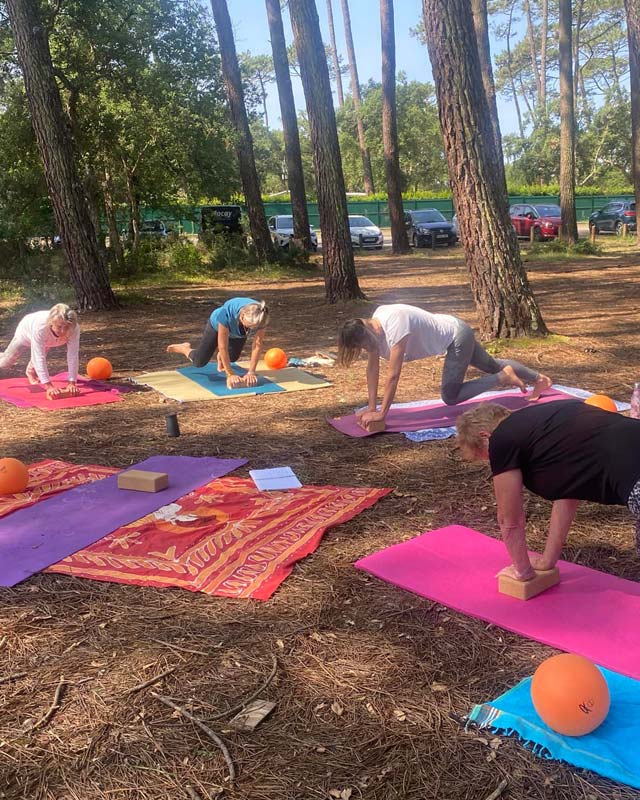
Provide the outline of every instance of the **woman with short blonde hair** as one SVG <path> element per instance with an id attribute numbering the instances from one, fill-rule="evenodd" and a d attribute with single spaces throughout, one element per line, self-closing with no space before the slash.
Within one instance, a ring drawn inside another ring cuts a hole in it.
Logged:
<path id="1" fill-rule="evenodd" d="M 224 371 L 227 377 L 227 387 L 231 389 L 242 385 L 255 386 L 258 382 L 256 371 L 265 336 L 265 330 L 269 321 L 269 310 L 265 302 L 243 297 L 229 299 L 212 312 L 205 325 L 203 336 L 198 346 L 194 349 L 189 342 L 167 345 L 167 352 L 182 354 L 197 367 L 204 367 L 217 352 L 217 370 Z M 255 334 L 253 342 L 248 371 L 243 377 L 233 372 L 231 364 L 239 359 L 248 337 L 251 333 Z"/>
<path id="2" fill-rule="evenodd" d="M 13 338 L 4 352 L 0 353 L 0 369 L 5 369 L 14 365 L 18 360 L 23 349 L 30 349 L 31 356 L 26 371 L 27 378 L 31 384 L 42 384 L 49 399 L 60 395 L 63 390 L 52 385 L 47 364 L 47 353 L 51 348 L 66 345 L 67 349 L 68 383 L 65 392 L 70 395 L 78 395 L 77 383 L 80 331 L 77 312 L 64 303 L 58 303 L 48 310 L 39 311 L 26 315 L 19 323 Z"/>
<path id="3" fill-rule="evenodd" d="M 483 403 L 461 415 L 457 421 L 458 439 L 463 456 L 469 460 L 490 462 L 499 526 L 512 563 L 504 572 L 517 580 L 526 581 L 536 576 L 534 570 L 552 569 L 559 559 L 580 501 L 627 506 L 635 520 L 635 549 L 640 554 L 640 422 L 613 412 L 601 410 L 578 400 L 563 400 L 534 405 L 513 413 L 495 403 Z M 553 502 L 546 543 L 542 554 L 530 557 L 527 547 L 524 489 Z"/>

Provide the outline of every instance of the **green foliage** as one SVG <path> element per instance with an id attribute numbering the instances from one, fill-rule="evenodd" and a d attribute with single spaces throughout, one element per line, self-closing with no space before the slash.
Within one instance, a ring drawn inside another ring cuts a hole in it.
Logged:
<path id="1" fill-rule="evenodd" d="M 568 243 L 557 238 L 544 243 L 534 243 L 530 249 L 530 253 L 535 256 L 541 254 L 561 254 L 585 256 L 602 256 L 602 248 L 597 244 L 592 243 L 589 239 L 581 239 L 575 243 Z"/>
<path id="2" fill-rule="evenodd" d="M 225 200 L 240 189 L 212 24 L 197 0 L 112 0 L 108 3 L 91 0 L 67 0 L 63 13 L 56 14 L 49 38 L 54 68 L 77 149 L 80 172 L 90 201 L 97 217 L 104 213 L 104 179 L 109 176 L 115 208 L 129 216 L 141 204 L 156 205 L 195 202 L 201 197 L 214 195 Z M 0 84 L 0 158 L 4 166 L 0 176 L 0 236 L 22 236 L 26 233 L 42 235 L 54 233 L 46 189 L 27 110 L 22 80 L 17 70 L 12 68 Z M 12 52 L 10 43 L 3 51 Z"/>
<path id="3" fill-rule="evenodd" d="M 528 197 L 547 196 L 557 198 L 559 197 L 559 184 L 546 184 L 542 185 L 528 184 L 520 184 L 508 183 L 509 196 L 524 196 Z M 596 197 L 600 195 L 607 197 L 618 195 L 633 195 L 633 186 L 623 183 L 618 184 L 607 187 L 601 185 L 577 186 L 575 192 L 576 196 L 591 197 Z"/>
<path id="4" fill-rule="evenodd" d="M 509 183 L 508 188 L 509 197 L 551 197 L 557 199 L 559 195 L 559 184 L 546 184 L 542 185 Z M 583 197 L 612 197 L 618 195 L 622 196 L 634 194 L 632 186 L 624 183 L 620 183 L 609 187 L 599 186 L 576 186 L 576 195 Z M 450 190 L 427 190 L 405 191 L 401 194 L 404 200 L 450 200 L 452 196 Z M 386 192 L 377 192 L 373 194 L 361 197 L 348 197 L 346 202 L 354 204 L 372 201 L 386 202 L 388 198 Z M 263 199 L 265 203 L 290 203 L 290 197 L 288 193 L 273 195 L 265 195 Z"/>
<path id="5" fill-rule="evenodd" d="M 119 269 L 115 267 L 112 270 L 112 277 L 115 282 L 124 285 L 150 280 L 155 283 L 185 280 L 206 276 L 209 271 L 209 248 L 199 243 L 195 244 L 186 238 L 164 245 L 144 239 L 136 250 L 131 250 L 126 253 L 123 267 Z"/>
<path id="6" fill-rule="evenodd" d="M 205 202 L 243 202 L 213 27 L 208 9 L 197 0 L 67 0 L 51 20 L 50 42 L 56 77 L 77 149 L 79 167 L 94 214 L 105 221 L 106 199 L 112 201 L 121 229 L 140 207 L 196 206 Z M 631 194 L 630 120 L 623 0 L 583 0 L 580 5 L 577 96 L 577 196 Z M 509 190 L 512 195 L 558 197 L 557 3 L 550 2 L 547 44 L 547 104 L 542 109 L 527 33 L 525 0 L 489 0 L 490 24 L 504 51 L 496 54 L 497 91 L 520 109 L 522 132 L 504 138 Z M 0 26 L 0 45 L 4 55 L 0 68 L 0 237 L 17 241 L 33 236 L 52 236 L 56 231 L 8 25 Z M 405 200 L 449 200 L 450 192 L 434 90 L 430 83 L 409 80 L 401 73 L 397 83 L 398 136 Z M 260 179 L 268 200 L 288 202 L 282 131 L 268 129 L 265 98 L 275 90 L 271 55 L 244 53 L 240 58 Z M 362 111 L 377 189 L 385 189 L 381 123 L 382 99 L 380 84 L 371 81 L 362 88 Z M 352 97 L 337 114 L 347 191 L 362 190 L 362 170 Z M 299 115 L 303 169 L 309 198 L 315 197 L 314 163 L 306 114 Z M 147 249 L 128 255 L 122 276 L 145 274 L 156 268 L 160 255 Z M 531 3 L 532 29 L 540 64 L 542 20 L 540 3 Z M 241 263 L 251 256 L 222 252 L 213 261 Z M 386 202 L 386 192 L 381 191 L 365 199 Z M 176 249 L 176 259 L 191 257 Z M 292 51 L 292 72 L 297 61 Z"/>
<path id="7" fill-rule="evenodd" d="M 250 116 L 256 116 L 260 113 L 257 108 L 262 105 L 261 115 L 264 125 L 268 127 L 268 120 L 266 103 L 267 93 L 267 87 L 275 81 L 275 72 L 271 55 L 254 55 L 246 51 L 238 54 L 238 58 L 243 84 L 243 90 L 247 111 Z"/>
<path id="8" fill-rule="evenodd" d="M 266 195 L 272 192 L 276 193 L 287 189 L 285 162 L 284 139 L 282 131 L 278 130 L 270 130 L 259 120 L 254 120 L 251 125 L 256 165 L 262 189 Z"/>
<path id="9" fill-rule="evenodd" d="M 554 239 L 548 242 L 534 243 L 527 249 L 522 251 L 522 259 L 524 263 L 535 263 L 551 261 L 556 262 L 560 261 L 569 263 L 589 257 L 598 257 L 603 255 L 603 247 L 598 244 L 592 244 L 589 239 L 581 239 L 576 243 L 567 243 L 558 239 Z"/>
<path id="10" fill-rule="evenodd" d="M 167 264 L 168 269 L 177 275 L 186 276 L 195 276 L 200 275 L 204 272 L 203 255 L 203 250 L 189 240 L 182 240 L 172 244 L 163 251 L 162 256 L 163 261 Z"/>
<path id="11" fill-rule="evenodd" d="M 408 80 L 401 74 L 397 83 L 397 96 L 396 100 L 401 173 L 405 189 L 411 192 L 429 190 L 448 190 L 449 182 L 434 90 L 431 84 Z M 375 184 L 379 187 L 386 186 L 382 137 L 382 92 L 380 84 L 371 81 L 362 90 L 361 111 L 371 158 Z M 362 164 L 357 139 L 356 118 L 352 99 L 348 97 L 337 118 L 344 173 L 348 191 L 362 191 Z"/>
<path id="12" fill-rule="evenodd" d="M 525 337 L 515 339 L 499 339 L 483 342 L 484 349 L 493 356 L 499 358 L 505 355 L 513 354 L 514 350 L 539 350 L 560 344 L 566 344 L 571 342 L 570 338 L 566 336 L 557 334 L 549 334 L 545 336 Z"/>
<path id="13" fill-rule="evenodd" d="M 126 253 L 124 268 L 111 270 L 114 283 L 127 286 L 149 283 L 159 284 L 210 278 L 222 273 L 253 273 L 262 268 L 253 246 L 248 246 L 243 236 L 220 235 L 212 237 L 205 242 L 182 239 L 164 246 L 152 241 L 143 241 L 137 249 Z M 309 264 L 309 255 L 303 251 L 292 247 L 279 253 L 279 268 L 300 268 Z"/>
<path id="14" fill-rule="evenodd" d="M 68 279 L 68 271 L 63 254 L 59 251 L 17 248 L 6 242 L 0 244 L 0 257 L 3 265 L 2 276 L 0 280 L 0 299 L 11 304 L 12 311 L 26 312 L 49 307 L 58 302 L 74 303 L 75 296 Z"/>
<path id="15" fill-rule="evenodd" d="M 219 271 L 242 268 L 255 268 L 259 263 L 253 247 L 248 249 L 242 236 L 228 236 L 220 235 L 212 239 L 207 251 L 207 264 L 211 271 Z"/>
<path id="16" fill-rule="evenodd" d="M 4 102 L 4 108 L 0 115 L 0 157 L 3 166 L 0 172 L 0 238 L 22 240 L 31 235 L 53 236 L 55 232 L 47 189 L 30 121 L 22 82 L 13 76 L 0 86 L 0 102 Z"/>
<path id="17" fill-rule="evenodd" d="M 518 119 L 519 133 L 504 137 L 504 149 L 507 162 L 507 180 L 509 184 L 552 184 L 558 181 L 559 161 L 558 3 L 549 3 L 546 43 L 543 38 L 542 4 L 515 0 L 489 0 L 489 19 L 496 39 L 504 44 L 504 50 L 496 52 L 494 75 L 498 94 L 508 100 Z M 594 193 L 594 188 L 608 194 L 619 192 L 631 182 L 630 110 L 628 96 L 628 68 L 626 32 L 621 21 L 625 16 L 624 0 L 583 0 L 574 6 L 573 26 L 576 132 L 576 180 L 579 188 L 588 187 L 588 193 Z M 546 73 L 542 73 L 541 52 L 546 45 Z M 528 10 L 532 14 L 529 27 Z"/>

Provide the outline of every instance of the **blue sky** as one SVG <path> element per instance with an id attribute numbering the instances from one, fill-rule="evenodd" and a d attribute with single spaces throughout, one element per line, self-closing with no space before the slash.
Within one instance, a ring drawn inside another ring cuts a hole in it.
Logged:
<path id="1" fill-rule="evenodd" d="M 352 26 L 360 83 L 364 84 L 371 78 L 379 82 L 381 71 L 379 5 L 378 0 L 349 0 Z M 416 26 L 421 16 L 421 0 L 395 0 L 396 47 L 397 70 L 405 72 L 411 80 L 432 81 L 431 68 L 426 47 L 410 34 L 410 28 Z M 234 27 L 237 51 L 248 50 L 254 54 L 271 52 L 264 0 L 228 0 L 228 5 Z M 334 19 L 338 49 L 346 64 L 346 52 L 340 0 L 333 0 Z M 499 114 L 503 134 L 516 131 L 516 119 L 509 105 L 499 99 Z M 280 127 L 280 114 L 275 86 L 271 86 L 268 108 L 271 127 Z M 329 33 L 326 9 L 326 0 L 316 0 L 324 41 L 329 44 Z M 294 90 L 298 108 L 304 109 L 304 95 L 299 81 L 294 78 Z M 283 15 L 288 44 L 293 40 L 286 8 Z M 345 93 L 350 93 L 349 79 L 347 74 L 343 79 Z"/>

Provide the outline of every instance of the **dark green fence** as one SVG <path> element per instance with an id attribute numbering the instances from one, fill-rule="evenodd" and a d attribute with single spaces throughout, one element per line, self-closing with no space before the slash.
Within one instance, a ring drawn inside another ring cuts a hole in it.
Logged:
<path id="1" fill-rule="evenodd" d="M 143 220 L 159 219 L 163 221 L 167 227 L 178 233 L 194 234 L 199 232 L 199 207 L 170 207 L 157 209 L 145 208 L 143 212 Z M 388 203 L 384 201 L 351 200 L 348 204 L 350 214 L 366 216 L 380 227 L 390 227 Z M 600 209 L 608 202 L 618 199 L 634 199 L 631 195 L 590 195 L 576 197 L 576 209 L 578 221 L 585 221 L 593 211 Z M 452 199 L 414 200 L 404 200 L 404 210 L 431 208 L 437 209 L 449 220 L 454 214 Z M 559 203 L 559 198 L 555 196 L 510 195 L 510 204 L 523 203 L 548 205 Z M 290 202 L 267 202 L 264 207 L 267 217 L 283 214 L 292 214 Z M 319 227 L 318 203 L 308 202 L 308 210 L 310 222 L 315 228 Z M 126 226 L 129 220 L 123 220 L 122 228 Z"/>

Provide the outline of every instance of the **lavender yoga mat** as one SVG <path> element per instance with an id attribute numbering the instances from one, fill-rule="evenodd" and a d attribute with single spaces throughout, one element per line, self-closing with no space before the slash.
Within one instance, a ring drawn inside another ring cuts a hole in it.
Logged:
<path id="1" fill-rule="evenodd" d="M 424 534 L 361 559 L 355 566 L 393 584 L 462 612 L 564 651 L 581 654 L 599 665 L 640 680 L 640 584 L 568 562 L 559 562 L 561 583 L 527 602 L 498 594 L 495 574 L 509 562 L 504 543 L 465 527 L 454 525 Z"/>
<path id="2" fill-rule="evenodd" d="M 52 564 L 93 543 L 120 527 L 139 519 L 214 479 L 222 476 L 246 463 L 246 459 L 225 459 L 176 456 L 155 456 L 132 466 L 138 469 L 168 473 L 170 486 L 156 493 L 150 493 L 117 489 L 117 475 L 70 489 L 31 506 L 17 511 L 0 520 L 0 586 L 10 587 Z"/>
<path id="3" fill-rule="evenodd" d="M 387 416 L 385 433 L 398 433 L 435 428 L 443 428 L 453 426 L 458 416 L 483 402 L 487 399 L 479 400 L 474 398 L 454 406 L 448 406 L 442 402 L 420 406 L 391 408 Z M 334 428 L 350 437 L 362 438 L 375 435 L 365 430 L 359 425 L 355 414 L 326 419 Z M 506 393 L 493 397 L 489 400 L 515 411 L 529 406 L 528 395 Z M 564 392 L 551 388 L 536 403 L 543 403 L 559 400 L 575 400 L 576 398 Z"/>

